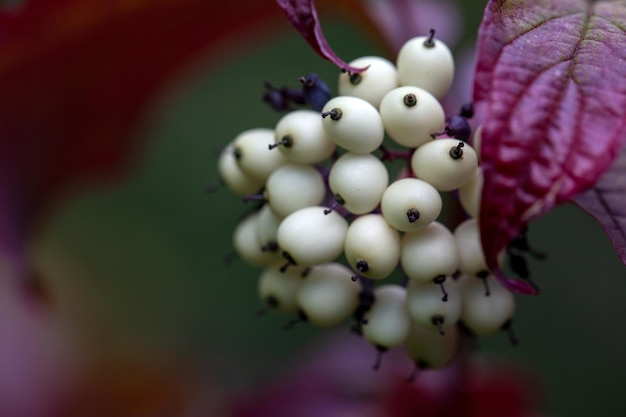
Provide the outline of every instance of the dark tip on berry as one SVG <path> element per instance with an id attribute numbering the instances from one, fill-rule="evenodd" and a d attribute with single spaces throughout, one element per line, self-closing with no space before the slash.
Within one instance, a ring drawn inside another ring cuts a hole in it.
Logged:
<path id="1" fill-rule="evenodd" d="M 264 300 L 266 304 L 262 307 L 256 310 L 255 315 L 258 316 L 262 316 L 268 313 L 270 310 L 278 308 L 280 304 L 279 300 L 274 296 L 270 295 L 271 296 L 267 296 Z"/>
<path id="2" fill-rule="evenodd" d="M 373 366 L 373 370 L 378 371 L 380 368 L 382 361 L 382 356 L 388 349 L 385 347 L 378 345 L 375 346 L 376 350 L 376 360 Z"/>
<path id="3" fill-rule="evenodd" d="M 435 46 L 434 38 L 435 34 L 435 29 L 433 29 L 431 28 L 429 32 L 429 37 L 424 41 L 423 45 L 428 48 L 431 48 Z"/>
<path id="4" fill-rule="evenodd" d="M 294 318 L 283 325 L 282 328 L 284 330 L 289 330 L 295 326 L 295 325 L 300 323 L 307 322 L 308 318 L 305 313 L 301 310 L 299 310 L 298 313 L 297 317 Z"/>
<path id="5" fill-rule="evenodd" d="M 297 264 L 293 258 L 288 252 L 284 251 L 282 253 L 283 258 L 284 258 L 290 262 L 295 265 L 297 265 Z"/>
<path id="6" fill-rule="evenodd" d="M 420 372 L 424 370 L 430 369 L 430 367 L 425 361 L 418 359 L 417 358 L 414 362 L 414 367 L 410 375 L 406 378 L 406 382 L 410 383 L 415 382 L 415 381 L 419 375 Z"/>
<path id="7" fill-rule="evenodd" d="M 271 296 L 266 297 L 265 301 L 267 305 L 271 308 L 277 308 L 279 305 L 280 304 L 278 299 L 274 296 L 270 295 Z"/>
<path id="8" fill-rule="evenodd" d="M 443 295 L 442 299 L 443 303 L 448 301 L 448 294 L 445 290 L 444 283 L 446 279 L 446 275 L 438 275 L 432 280 L 435 284 L 439 285 Z"/>
<path id="9" fill-rule="evenodd" d="M 490 296 L 490 290 L 487 281 L 487 277 L 489 276 L 489 272 L 485 270 L 481 271 L 476 274 L 476 277 L 482 280 L 485 290 L 485 296 Z"/>
<path id="10" fill-rule="evenodd" d="M 419 211 L 418 210 L 414 208 L 411 208 L 406 212 L 408 220 L 411 223 L 413 223 L 419 219 L 420 215 Z"/>
<path id="11" fill-rule="evenodd" d="M 337 120 L 341 119 L 342 115 L 342 110 L 338 108 L 334 108 L 327 112 L 324 112 L 321 114 L 324 119 L 328 116 L 330 116 L 332 120 L 338 121 Z"/>
<path id="12" fill-rule="evenodd" d="M 369 265 L 367 261 L 363 260 L 359 260 L 356 264 L 356 274 L 355 274 L 350 278 L 354 281 L 356 281 L 360 278 L 360 274 L 369 270 Z"/>
<path id="13" fill-rule="evenodd" d="M 284 251 L 281 253 L 282 257 L 286 259 L 287 262 L 280 267 L 279 271 L 283 273 L 290 267 L 288 266 L 297 266 L 297 264 L 293 258 L 288 252 Z"/>
<path id="14" fill-rule="evenodd" d="M 358 73 L 349 73 L 349 80 L 352 85 L 358 85 L 362 80 L 362 76 Z"/>
<path id="15" fill-rule="evenodd" d="M 506 331 L 508 335 L 509 340 L 511 344 L 511 345 L 515 346 L 519 344 L 519 340 L 516 335 L 513 328 L 512 323 L 512 319 L 510 319 L 502 326 L 502 330 Z"/>
<path id="16" fill-rule="evenodd" d="M 367 261 L 363 260 L 359 260 L 356 264 L 357 268 L 359 271 L 360 272 L 366 272 L 369 268 Z"/>
<path id="17" fill-rule="evenodd" d="M 488 270 L 484 270 L 480 271 L 475 274 L 477 278 L 486 279 L 489 275 L 490 274 Z"/>
<path id="18" fill-rule="evenodd" d="M 412 383 L 416 381 L 419 374 L 421 370 L 419 363 L 420 362 L 416 360 L 412 371 L 411 374 L 404 380 L 408 383 Z"/>
<path id="19" fill-rule="evenodd" d="M 409 93 L 410 94 L 406 94 L 403 98 L 403 103 L 408 107 L 412 107 L 416 105 L 417 103 L 417 98 L 415 94 Z"/>
<path id="20" fill-rule="evenodd" d="M 292 136 L 290 135 L 285 135 L 280 142 L 282 145 L 288 148 L 292 146 L 293 146 L 294 141 Z"/>
<path id="21" fill-rule="evenodd" d="M 432 316 L 431 319 L 432 324 L 437 327 L 440 334 L 443 335 L 445 334 L 443 330 L 442 326 L 445 320 L 444 316 L 442 315 L 437 314 Z"/>
<path id="22" fill-rule="evenodd" d="M 266 245 L 262 246 L 261 249 L 264 252 L 274 252 L 278 251 L 279 247 L 277 242 L 275 241 L 268 241 Z"/>
<path id="23" fill-rule="evenodd" d="M 290 135 L 285 135 L 281 140 L 273 144 L 269 144 L 268 146 L 269 150 L 271 150 L 281 145 L 287 148 L 289 148 L 294 145 L 293 144 L 293 137 Z"/>
<path id="24" fill-rule="evenodd" d="M 462 147 L 466 144 L 462 141 L 460 141 L 457 146 L 452 147 L 449 152 L 450 157 L 455 160 L 462 159 L 463 153 Z"/>
<path id="25" fill-rule="evenodd" d="M 339 206 L 345 205 L 345 201 L 339 194 L 335 194 L 334 198 L 335 202 L 328 208 L 324 210 L 324 214 L 327 215 L 329 214 L 333 211 Z"/>
<path id="26" fill-rule="evenodd" d="M 242 158 L 241 157 L 243 156 L 241 149 L 238 147 L 234 147 L 233 150 L 233 155 L 237 161 L 238 160 Z"/>

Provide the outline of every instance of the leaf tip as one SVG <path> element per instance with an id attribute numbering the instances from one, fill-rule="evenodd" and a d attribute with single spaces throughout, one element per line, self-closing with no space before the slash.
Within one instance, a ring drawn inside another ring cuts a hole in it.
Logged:
<path id="1" fill-rule="evenodd" d="M 529 295 L 539 295 L 540 291 L 538 287 L 529 280 L 518 279 L 514 279 L 506 277 L 500 268 L 496 267 L 497 268 L 492 268 L 492 273 L 499 281 L 506 288 L 512 292 L 520 294 Z"/>

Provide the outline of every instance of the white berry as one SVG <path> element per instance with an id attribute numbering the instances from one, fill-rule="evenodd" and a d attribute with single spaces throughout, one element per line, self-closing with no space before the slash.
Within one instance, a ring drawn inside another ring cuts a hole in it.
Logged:
<path id="1" fill-rule="evenodd" d="M 428 182 L 440 191 L 450 191 L 458 188 L 462 186 L 470 180 L 474 174 L 478 166 L 478 162 L 476 154 L 471 146 L 464 142 L 457 139 L 445 138 L 433 140 L 419 147 L 413 154 L 411 161 L 411 165 L 416 177 Z"/>
<path id="2" fill-rule="evenodd" d="M 400 262 L 404 271 L 408 277 L 420 283 L 432 283 L 435 278 L 442 276 L 448 276 L 453 274 L 457 271 L 459 263 L 459 255 L 454 234 L 444 225 L 436 221 L 431 223 L 426 227 L 418 231 L 405 233 L 402 238 Z"/>
<path id="3" fill-rule="evenodd" d="M 447 329 L 443 335 L 434 329 L 413 323 L 410 328 L 405 344 L 406 350 L 409 355 L 421 369 L 437 369 L 445 367 L 453 361 L 456 356 L 459 349 L 460 338 L 459 331 L 457 326 L 453 326 Z"/>
<path id="4" fill-rule="evenodd" d="M 450 50 L 445 43 L 437 39 L 432 39 L 432 43 L 428 41 L 430 37 L 420 36 L 407 41 L 401 48 L 398 54 L 396 63 L 400 85 L 411 85 L 420 87 L 430 92 L 437 98 L 442 98 L 449 90 L 452 84 L 454 73 L 454 59 Z"/>
<path id="5" fill-rule="evenodd" d="M 277 216 L 284 217 L 302 208 L 320 204 L 324 199 L 326 192 L 326 187 L 322 176 L 317 169 L 310 165 L 305 165 L 289 163 L 276 169 L 270 176 L 267 181 L 265 191 L 265 196 L 271 208 Z"/>
<path id="6" fill-rule="evenodd" d="M 476 129 L 472 138 L 471 144 L 475 151 L 480 162 L 481 147 L 482 137 L 482 129 L 483 129 L 482 125 L 481 125 L 476 128 Z"/>
<path id="7" fill-rule="evenodd" d="M 323 128 L 321 119 L 318 112 L 311 110 L 297 110 L 289 113 L 282 117 L 275 127 L 275 143 L 271 146 L 278 149 L 285 157 L 288 161 L 305 164 L 312 164 L 321 162 L 331 156 L 336 147 L 335 143 L 327 136 Z"/>
<path id="8" fill-rule="evenodd" d="M 269 204 L 265 204 L 258 212 L 257 229 L 257 235 L 260 246 L 266 250 L 278 250 L 277 241 L 277 230 L 282 218 L 276 215 L 270 208 Z"/>
<path id="9" fill-rule="evenodd" d="M 254 266 L 264 266 L 279 259 L 278 255 L 274 252 L 268 251 L 263 251 L 259 240 L 257 223 L 259 216 L 257 212 L 241 220 L 235 229 L 233 237 L 233 243 L 236 253 L 246 262 Z"/>
<path id="10" fill-rule="evenodd" d="M 348 228 L 345 241 L 345 255 L 350 266 L 359 272 L 359 276 L 375 279 L 385 278 L 393 272 L 397 266 L 400 254 L 400 240 L 399 233 L 387 223 L 380 214 L 368 214 L 360 217 L 353 221 Z"/>
<path id="11" fill-rule="evenodd" d="M 301 209 L 287 216 L 278 227 L 277 238 L 280 248 L 288 253 L 297 265 L 312 266 L 332 261 L 340 255 L 343 251 L 348 222 L 336 212 L 325 213 L 325 207 L 315 206 Z"/>
<path id="12" fill-rule="evenodd" d="M 390 91 L 383 99 L 380 105 L 380 112 L 386 132 L 396 143 L 408 147 L 417 147 L 432 140 L 431 134 L 435 134 L 441 132 L 445 124 L 445 113 L 440 103 L 434 96 L 424 89 L 413 86 L 403 86 Z"/>
<path id="13" fill-rule="evenodd" d="M 488 270 L 485 259 L 480 236 L 477 219 L 471 218 L 466 220 L 457 226 L 453 234 L 454 234 L 459 252 L 459 268 L 461 272 L 469 276 L 484 275 L 488 274 Z"/>
<path id="14" fill-rule="evenodd" d="M 463 208 L 470 217 L 478 218 L 481 201 L 481 197 L 483 181 L 483 176 L 481 167 L 479 166 L 470 180 L 465 184 L 459 188 L 459 200 Z"/>
<path id="15" fill-rule="evenodd" d="M 263 181 L 259 179 L 250 176 L 243 171 L 237 162 L 232 144 L 224 148 L 219 157 L 218 162 L 218 170 L 220 178 L 230 191 L 239 196 L 243 196 L 259 192 L 263 186 Z"/>
<path id="16" fill-rule="evenodd" d="M 310 323 L 321 327 L 332 326 L 346 319 L 356 310 L 359 300 L 360 285 L 351 280 L 352 271 L 343 265 L 336 263 L 327 263 L 313 268 L 302 282 L 297 294 L 297 300 L 301 311 Z"/>
<path id="17" fill-rule="evenodd" d="M 461 294 L 457 282 L 453 279 L 448 277 L 443 284 L 447 295 L 443 295 L 442 290 L 439 285 L 432 283 L 421 284 L 411 280 L 408 285 L 407 290 L 407 309 L 412 320 L 421 325 L 432 329 L 436 329 L 443 333 L 448 329 L 456 324 L 461 314 L 461 309 L 462 305 Z"/>
<path id="18" fill-rule="evenodd" d="M 289 313 L 297 311 L 299 306 L 297 302 L 297 293 L 304 278 L 302 276 L 302 268 L 294 268 L 284 271 L 280 270 L 281 263 L 275 263 L 264 269 L 259 279 L 258 288 L 258 292 L 261 299 L 271 308 L 284 313 Z"/>
<path id="19" fill-rule="evenodd" d="M 322 110 L 323 124 L 324 129 L 330 138 L 339 146 L 349 151 L 357 153 L 369 153 L 381 146 L 384 136 L 384 127 L 380 116 L 376 108 L 368 102 L 357 97 L 339 96 L 328 101 Z"/>
<path id="20" fill-rule="evenodd" d="M 242 171 L 251 177 L 259 181 L 265 182 L 271 173 L 277 168 L 286 162 L 285 157 L 279 152 L 273 152 L 269 150 L 269 145 L 274 143 L 274 133 L 273 129 L 258 128 L 245 131 L 239 134 L 233 141 L 233 150 L 236 160 Z"/>
<path id="21" fill-rule="evenodd" d="M 406 232 L 419 230 L 425 227 L 438 217 L 442 208 L 442 201 L 441 197 L 435 188 L 426 182 L 415 178 L 405 178 L 392 183 L 385 191 L 381 200 L 381 210 L 383 215 L 387 222 L 398 230 Z"/>
<path id="22" fill-rule="evenodd" d="M 368 68 L 364 71 L 354 75 L 344 71 L 339 77 L 338 84 L 338 91 L 340 96 L 354 96 L 364 99 L 377 108 L 385 94 L 398 86 L 397 72 L 394 64 L 386 59 L 378 56 L 366 56 L 354 60 L 349 63 L 350 66 L 363 68 L 364 67 Z"/>
<path id="23" fill-rule="evenodd" d="M 368 321 L 362 325 L 362 334 L 369 342 L 378 347 L 387 348 L 392 348 L 401 345 L 407 337 L 410 326 L 410 321 L 405 307 L 406 289 L 398 285 L 382 285 L 374 291 L 375 300 L 371 308 L 364 317 Z"/>
<path id="24" fill-rule="evenodd" d="M 332 192 L 342 200 L 342 205 L 350 212 L 356 214 L 362 214 L 370 212 L 377 207 L 389 182 L 389 175 L 386 167 L 378 158 L 371 154 L 360 154 L 349 152 L 343 155 L 333 164 L 329 176 L 329 185 Z"/>
<path id="25" fill-rule="evenodd" d="M 500 331 L 503 327 L 513 316 L 515 309 L 515 300 L 513 294 L 509 291 L 496 279 L 491 274 L 484 278 L 480 278 L 472 276 L 466 276 L 462 277 L 460 284 L 463 301 L 461 320 L 471 331 L 480 336 L 490 336 Z"/>

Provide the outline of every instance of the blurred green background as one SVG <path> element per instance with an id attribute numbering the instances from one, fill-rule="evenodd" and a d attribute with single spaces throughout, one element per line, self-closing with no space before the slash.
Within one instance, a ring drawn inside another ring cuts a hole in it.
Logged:
<path id="1" fill-rule="evenodd" d="M 204 185 L 217 177 L 216 164 L 218 150 L 242 130 L 254 127 L 272 127 L 280 117 L 260 102 L 264 80 L 276 85 L 297 85 L 298 77 L 314 70 L 334 86 L 337 68 L 317 57 L 285 24 L 284 30 L 244 49 L 223 62 L 203 66 L 155 107 L 154 115 L 141 134 L 149 141 L 128 182 L 83 191 L 57 207 L 42 232 L 41 258 L 55 265 L 58 274 L 50 279 L 54 302 L 84 330 L 90 343 L 104 345 L 121 352 L 132 351 L 145 358 L 177 358 L 211 374 L 219 387 L 236 390 L 248 389 L 276 374 L 307 342 L 327 333 L 302 324 L 287 333 L 279 328 L 286 318 L 273 313 L 258 319 L 253 313 L 261 305 L 255 293 L 259 270 L 237 262 L 227 266 L 221 259 L 232 251 L 231 235 L 241 213 L 247 210 L 242 201 L 223 188 L 207 195 Z M 547 261 L 531 263 L 531 270 L 543 293 L 537 297 L 520 297 L 514 325 L 522 344 L 511 348 L 504 334 L 481 342 L 484 352 L 524 363 L 540 376 L 547 399 L 547 413 L 558 416 L 626 416 L 626 403 L 623 398 L 625 368 L 626 336 L 621 330 L 626 313 L 626 273 L 604 234 L 589 216 L 572 206 L 563 206 L 531 224 L 530 243 L 549 254 Z M 369 39 L 348 23 L 328 18 L 322 22 L 329 39 L 338 54 L 348 59 L 377 53 Z M 468 15 L 466 44 L 471 45 L 482 9 L 472 2 L 460 2 Z"/>

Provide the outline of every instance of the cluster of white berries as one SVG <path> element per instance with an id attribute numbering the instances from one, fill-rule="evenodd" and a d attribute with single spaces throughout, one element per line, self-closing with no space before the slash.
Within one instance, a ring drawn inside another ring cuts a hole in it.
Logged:
<path id="1" fill-rule="evenodd" d="M 319 326 L 333 326 L 353 316 L 357 320 L 356 329 L 381 352 L 402 345 L 420 369 L 446 366 L 457 354 L 461 336 L 460 325 L 477 335 L 488 336 L 508 327 L 515 308 L 514 297 L 490 273 L 485 265 L 476 218 L 479 209 L 482 177 L 476 150 L 465 141 L 470 131 L 455 131 L 439 102 L 451 86 L 454 70 L 453 57 L 446 45 L 432 36 L 412 38 L 401 48 L 395 64 L 381 57 L 367 56 L 351 62 L 351 66 L 368 68 L 360 73 L 342 72 L 338 82 L 339 96 L 330 99 L 320 111 L 294 110 L 281 117 L 274 129 L 254 129 L 243 132 L 226 147 L 219 158 L 219 176 L 231 191 L 247 200 L 263 200 L 259 210 L 243 219 L 234 232 L 234 244 L 237 254 L 250 264 L 264 268 L 258 283 L 259 296 L 269 308 L 285 313 L 296 313 L 298 319 Z M 452 230 L 437 220 L 443 207 L 441 192 L 456 191 L 469 218 Z M 393 151 L 408 163 L 397 179 L 391 181 L 386 160 Z M 401 285 L 382 281 L 400 268 L 407 280 Z M 400 147 L 391 152 L 382 145 L 385 135 Z M 382 149 L 383 157 L 372 154 Z"/>

